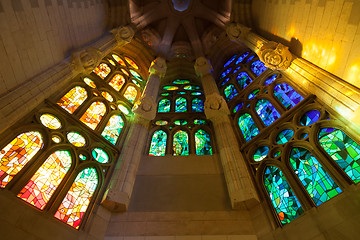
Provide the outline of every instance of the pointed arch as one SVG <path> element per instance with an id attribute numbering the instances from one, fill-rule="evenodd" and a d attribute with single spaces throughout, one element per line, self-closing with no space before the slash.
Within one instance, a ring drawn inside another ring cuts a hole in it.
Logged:
<path id="1" fill-rule="evenodd" d="M 120 135 L 121 131 L 124 126 L 124 121 L 121 115 L 114 115 L 110 117 L 107 124 L 101 134 L 102 136 L 113 144 L 115 145 Z"/>
<path id="2" fill-rule="evenodd" d="M 103 116 L 105 115 L 106 111 L 106 107 L 104 103 L 99 101 L 95 102 L 93 102 L 80 119 L 81 123 L 82 122 L 92 129 L 95 130 L 95 129 L 100 122 Z"/>
<path id="3" fill-rule="evenodd" d="M 212 150 L 210 136 L 205 130 L 201 129 L 199 129 L 199 130 L 195 132 L 195 142 L 196 154 L 199 155 L 212 155 Z"/>
<path id="4" fill-rule="evenodd" d="M 256 125 L 254 121 L 249 113 L 243 113 L 239 118 L 238 123 L 240 130 L 241 130 L 245 140 L 248 141 L 249 141 L 258 134 L 259 134 L 259 130 Z"/>
<path id="5" fill-rule="evenodd" d="M 293 107 L 298 104 L 298 103 L 304 99 L 301 95 L 296 92 L 291 86 L 286 83 L 282 83 L 277 85 L 274 87 L 274 94 L 278 100 L 282 103 L 287 110 L 291 109 Z"/>
<path id="6" fill-rule="evenodd" d="M 189 146 L 188 133 L 182 130 L 178 130 L 173 136 L 173 146 L 174 156 L 185 155 L 189 155 Z"/>
<path id="7" fill-rule="evenodd" d="M 166 150 L 167 138 L 167 134 L 165 131 L 161 130 L 158 130 L 153 133 L 150 146 L 149 152 L 149 156 L 165 156 Z"/>
<path id="8" fill-rule="evenodd" d="M 57 103 L 58 105 L 71 114 L 75 112 L 78 107 L 87 99 L 87 92 L 83 87 L 77 86 L 73 88 L 62 97 Z"/>
<path id="9" fill-rule="evenodd" d="M 281 116 L 277 110 L 275 108 L 268 100 L 264 99 L 261 99 L 257 101 L 255 109 L 257 113 L 263 122 L 264 122 L 265 126 L 269 126 L 270 125 Z"/>
<path id="10" fill-rule="evenodd" d="M 135 101 L 138 94 L 138 92 L 135 87 L 130 85 L 130 86 L 127 87 L 125 92 L 123 96 L 129 101 L 132 103 L 134 103 L 134 101 Z"/>

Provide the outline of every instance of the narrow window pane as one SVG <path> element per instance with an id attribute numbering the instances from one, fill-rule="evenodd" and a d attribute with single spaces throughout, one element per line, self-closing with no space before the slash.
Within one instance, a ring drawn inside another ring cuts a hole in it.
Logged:
<path id="1" fill-rule="evenodd" d="M 264 99 L 260 99 L 257 103 L 255 108 L 257 113 L 264 123 L 267 126 L 271 125 L 273 122 L 281 116 L 278 112 L 268 100 Z"/>
<path id="2" fill-rule="evenodd" d="M 74 113 L 77 108 L 85 101 L 87 97 L 87 93 L 85 89 L 79 86 L 77 86 L 73 88 L 60 99 L 57 103 L 57 104 L 71 114 Z"/>
<path id="3" fill-rule="evenodd" d="M 203 100 L 199 99 L 200 98 L 196 98 L 192 100 L 192 111 L 195 112 L 203 112 L 204 110 L 204 105 Z"/>
<path id="4" fill-rule="evenodd" d="M 118 138 L 124 125 L 124 123 L 123 118 L 119 115 L 113 115 L 109 120 L 101 135 L 106 139 L 112 143 L 112 144 L 116 144 Z"/>
<path id="5" fill-rule="evenodd" d="M 259 134 L 259 131 L 254 121 L 250 115 L 251 114 L 246 113 L 244 114 L 242 114 L 239 118 L 238 124 L 246 141 L 249 141 L 258 134 Z"/>
<path id="6" fill-rule="evenodd" d="M 95 129 L 99 123 L 106 112 L 106 107 L 104 103 L 102 102 L 95 102 L 90 105 L 90 106 L 80 119 L 80 121 L 87 125 L 88 126 L 92 129 L 95 130 Z"/>
<path id="7" fill-rule="evenodd" d="M 168 99 L 163 99 L 159 101 L 158 112 L 170 112 L 170 100 Z"/>
<path id="8" fill-rule="evenodd" d="M 126 90 L 124 94 L 124 97 L 132 103 L 134 102 L 137 96 L 137 91 L 135 87 L 131 86 L 129 86 Z"/>
<path id="9" fill-rule="evenodd" d="M 283 83 L 276 85 L 274 88 L 274 94 L 278 99 L 285 107 L 285 108 L 289 110 L 301 101 L 303 100 L 303 97 L 295 91 L 292 87 L 285 83 Z"/>
<path id="10" fill-rule="evenodd" d="M 268 68 L 266 67 L 265 67 L 264 63 L 259 60 L 257 60 L 252 63 L 250 67 L 253 72 L 254 73 L 258 76 L 262 73 Z"/>
<path id="11" fill-rule="evenodd" d="M 149 153 L 150 156 L 164 156 L 166 151 L 166 147 L 167 135 L 163 130 L 159 130 L 155 132 L 154 131 L 152 138 Z"/>
<path id="12" fill-rule="evenodd" d="M 205 131 L 201 129 L 195 133 L 195 138 L 196 154 L 199 155 L 212 155 L 212 150 L 210 138 L 209 134 Z"/>
<path id="13" fill-rule="evenodd" d="M 186 112 L 187 110 L 187 100 L 185 98 L 181 97 L 179 98 L 177 98 L 175 102 L 175 112 Z"/>
<path id="14" fill-rule="evenodd" d="M 237 94 L 238 96 L 238 91 L 236 89 L 234 85 L 231 84 L 229 85 L 226 87 L 225 86 L 224 92 L 226 100 L 229 101 L 235 97 Z"/>
<path id="15" fill-rule="evenodd" d="M 104 63 L 102 63 L 92 71 L 96 74 L 101 78 L 104 79 L 111 71 L 110 67 L 106 64 Z"/>
<path id="16" fill-rule="evenodd" d="M 174 154 L 175 156 L 184 155 L 189 155 L 188 142 L 188 135 L 185 131 L 179 130 L 174 134 L 173 141 L 173 146 Z"/>
<path id="17" fill-rule="evenodd" d="M 113 75 L 115 76 L 110 80 L 109 85 L 115 89 L 116 91 L 120 91 L 120 90 L 124 84 L 125 83 L 125 79 L 124 76 L 123 76 L 119 74 L 115 74 L 117 75 Z"/>
<path id="18" fill-rule="evenodd" d="M 252 81 L 252 80 L 248 75 L 246 72 L 241 72 L 237 75 L 236 79 L 238 82 L 241 89 L 243 89 L 247 87 Z"/>

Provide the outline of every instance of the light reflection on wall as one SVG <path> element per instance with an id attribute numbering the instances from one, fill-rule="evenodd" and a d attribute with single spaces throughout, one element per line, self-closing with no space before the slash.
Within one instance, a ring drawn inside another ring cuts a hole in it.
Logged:
<path id="1" fill-rule="evenodd" d="M 304 43 L 303 52 L 302 57 L 309 61 L 310 61 L 327 70 L 329 68 L 336 62 L 336 59 L 337 53 L 339 49 L 334 48 L 332 45 L 332 41 L 328 41 L 312 40 L 311 41 Z"/>
<path id="2" fill-rule="evenodd" d="M 346 80 L 351 83 L 358 87 L 360 87 L 360 58 L 352 63 L 348 69 L 345 74 L 345 80 Z"/>

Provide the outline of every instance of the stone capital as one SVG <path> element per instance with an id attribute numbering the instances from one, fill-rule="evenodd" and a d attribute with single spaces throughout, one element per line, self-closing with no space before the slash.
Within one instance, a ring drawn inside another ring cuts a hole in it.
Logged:
<path id="1" fill-rule="evenodd" d="M 220 118 L 226 116 L 228 116 L 230 113 L 226 102 L 224 98 L 217 93 L 214 93 L 206 97 L 206 99 L 204 105 L 204 111 L 207 118 L 211 120 L 213 119 Z"/>
<path id="2" fill-rule="evenodd" d="M 273 70 L 286 70 L 290 65 L 293 59 L 293 57 L 291 53 L 288 48 L 280 43 L 274 42 L 270 42 L 264 43 L 257 52 L 256 52 L 259 57 L 259 58 L 265 65 L 267 67 Z"/>
<path id="3" fill-rule="evenodd" d="M 211 73 L 213 70 L 212 66 L 209 60 L 204 57 L 200 57 L 196 59 L 194 67 L 195 69 L 196 74 L 199 76 L 203 76 Z"/>
<path id="4" fill-rule="evenodd" d="M 246 40 L 248 35 L 251 30 L 251 28 L 249 28 L 239 23 L 228 23 L 226 27 L 226 32 L 230 40 L 240 42 L 242 42 Z"/>
<path id="5" fill-rule="evenodd" d="M 140 117 L 144 119 L 149 121 L 153 120 L 156 116 L 157 105 L 155 100 L 154 97 L 144 95 L 146 96 L 142 96 L 134 105 L 132 111 Z"/>
<path id="6" fill-rule="evenodd" d="M 135 33 L 134 29 L 130 26 L 124 26 L 122 27 L 121 27 L 111 30 L 111 32 L 114 36 L 118 44 L 118 46 L 122 46 L 128 43 L 130 43 Z"/>
<path id="7" fill-rule="evenodd" d="M 149 73 L 152 74 L 158 75 L 161 79 L 162 78 L 165 76 L 167 68 L 166 61 L 164 58 L 160 57 L 159 57 L 152 61 L 152 62 L 149 69 Z"/>
<path id="8" fill-rule="evenodd" d="M 90 47 L 74 52 L 71 57 L 71 63 L 70 67 L 72 71 L 76 74 L 81 73 L 88 74 L 92 72 L 98 65 L 99 64 L 102 57 L 101 51 L 98 49 L 93 47 Z"/>

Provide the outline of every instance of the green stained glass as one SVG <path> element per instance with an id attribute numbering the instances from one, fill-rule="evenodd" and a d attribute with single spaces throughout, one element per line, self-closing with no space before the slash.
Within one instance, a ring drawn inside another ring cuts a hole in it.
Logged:
<path id="1" fill-rule="evenodd" d="M 191 95 L 198 96 L 203 94 L 200 92 L 192 92 Z"/>
<path id="2" fill-rule="evenodd" d="M 263 147 L 259 147 L 255 152 L 253 156 L 254 160 L 254 161 L 259 162 L 263 160 L 265 158 L 266 158 L 269 152 L 269 148 L 266 146 L 261 146 Z"/>
<path id="3" fill-rule="evenodd" d="M 82 160 L 86 160 L 86 156 L 82 154 L 79 154 L 79 158 Z"/>
<path id="4" fill-rule="evenodd" d="M 176 132 L 173 137 L 173 146 L 174 154 L 175 156 L 184 155 L 189 155 L 188 140 L 188 134 L 184 131 L 180 130 Z"/>
<path id="5" fill-rule="evenodd" d="M 320 117 L 320 112 L 315 110 L 310 110 L 303 115 L 300 120 L 300 124 L 304 126 L 308 126 L 318 121 Z"/>
<path id="6" fill-rule="evenodd" d="M 284 225 L 290 222 L 295 219 L 299 216 L 304 212 L 298 200 L 293 192 L 281 170 L 276 167 L 272 166 L 267 166 L 265 169 L 264 176 L 263 178 L 265 187 L 268 193 L 273 206 L 282 225 Z"/>
<path id="7" fill-rule="evenodd" d="M 164 86 L 163 89 L 166 90 L 172 91 L 180 89 L 176 86 Z"/>
<path id="8" fill-rule="evenodd" d="M 276 140 L 277 144 L 284 144 L 290 140 L 293 136 L 294 135 L 294 131 L 290 129 L 286 129 L 282 131 L 277 135 Z"/>
<path id="9" fill-rule="evenodd" d="M 177 94 L 182 95 L 186 94 L 186 92 L 177 92 Z"/>
<path id="10" fill-rule="evenodd" d="M 233 110 L 233 113 L 235 113 L 243 107 L 243 103 L 240 103 L 236 105 Z"/>
<path id="11" fill-rule="evenodd" d="M 231 85 L 226 86 L 224 90 L 224 93 L 227 101 L 229 101 L 235 97 L 237 94 L 238 96 L 238 91 L 236 89 L 234 85 L 230 84 Z"/>
<path id="12" fill-rule="evenodd" d="M 159 120 L 154 123 L 159 126 L 167 125 L 168 123 L 168 121 L 164 120 Z"/>
<path id="13" fill-rule="evenodd" d="M 176 84 L 187 84 L 191 82 L 189 80 L 185 80 L 177 79 L 178 80 L 174 80 L 173 83 Z"/>
<path id="14" fill-rule="evenodd" d="M 279 157 L 281 153 L 281 151 L 277 151 L 274 153 L 274 157 Z"/>
<path id="15" fill-rule="evenodd" d="M 141 88 L 141 85 L 134 79 L 132 79 L 132 82 L 137 86 L 140 88 Z"/>
<path id="16" fill-rule="evenodd" d="M 201 88 L 198 86 L 192 85 L 191 85 L 184 86 L 184 89 L 187 90 L 198 90 Z"/>
<path id="17" fill-rule="evenodd" d="M 161 99 L 159 102 L 158 108 L 158 112 L 170 112 L 170 100 L 168 99 Z"/>
<path id="18" fill-rule="evenodd" d="M 258 89 L 255 90 L 249 94 L 248 99 L 253 99 L 256 95 L 257 97 L 257 93 L 258 94 L 260 90 Z"/>
<path id="19" fill-rule="evenodd" d="M 194 122 L 194 124 L 199 125 L 205 124 L 207 122 L 204 120 L 195 119 Z"/>
<path id="20" fill-rule="evenodd" d="M 203 100 L 199 99 L 200 98 L 196 98 L 192 100 L 192 111 L 195 112 L 203 112 L 204 110 L 204 105 Z"/>
<path id="21" fill-rule="evenodd" d="M 258 134 L 259 134 L 259 130 L 255 124 L 255 123 L 250 114 L 246 113 L 244 114 L 242 114 L 239 118 L 238 124 L 246 141 L 249 141 Z"/>
<path id="22" fill-rule="evenodd" d="M 161 93 L 161 96 L 169 96 L 171 94 L 169 93 Z"/>
<path id="23" fill-rule="evenodd" d="M 175 102 L 175 112 L 186 112 L 187 110 L 187 102 L 186 98 L 180 97 L 181 98 L 177 98 Z"/>
<path id="24" fill-rule="evenodd" d="M 195 138 L 196 154 L 199 155 L 212 155 L 212 150 L 210 138 L 209 134 L 205 131 L 201 129 L 195 133 Z"/>
<path id="25" fill-rule="evenodd" d="M 320 145 L 329 155 L 343 170 L 356 184 L 360 181 L 360 146 L 342 131 L 337 129 L 329 128 L 321 128 L 319 135 L 319 141 Z"/>
<path id="26" fill-rule="evenodd" d="M 186 125 L 187 123 L 187 121 L 185 120 L 180 119 L 182 120 L 177 120 L 173 123 L 176 125 Z"/>
<path id="27" fill-rule="evenodd" d="M 294 171 L 305 188 L 317 206 L 330 199 L 338 194 L 342 192 L 341 190 L 317 160 L 311 153 L 309 150 L 299 147 L 295 147 L 297 148 L 293 148 L 290 154 L 290 164 Z"/>
<path id="28" fill-rule="evenodd" d="M 101 135 L 106 139 L 112 143 L 112 144 L 116 144 L 117 140 L 120 135 L 122 129 L 124 125 L 124 123 L 123 118 L 119 115 L 113 115 L 109 120 Z"/>
<path id="29" fill-rule="evenodd" d="M 109 157 L 108 155 L 103 149 L 99 148 L 94 148 L 92 151 L 92 155 L 96 161 L 97 161 L 101 163 L 108 163 L 109 161 Z"/>
<path id="30" fill-rule="evenodd" d="M 67 134 L 67 138 L 69 142 L 73 145 L 77 147 L 81 147 L 85 146 L 86 142 L 85 138 L 80 134 L 76 132 L 70 132 Z"/>
<path id="31" fill-rule="evenodd" d="M 149 156 L 164 156 L 165 154 L 166 148 L 167 134 L 163 130 L 159 130 L 155 132 L 154 133 L 152 137 L 149 153 Z"/>

